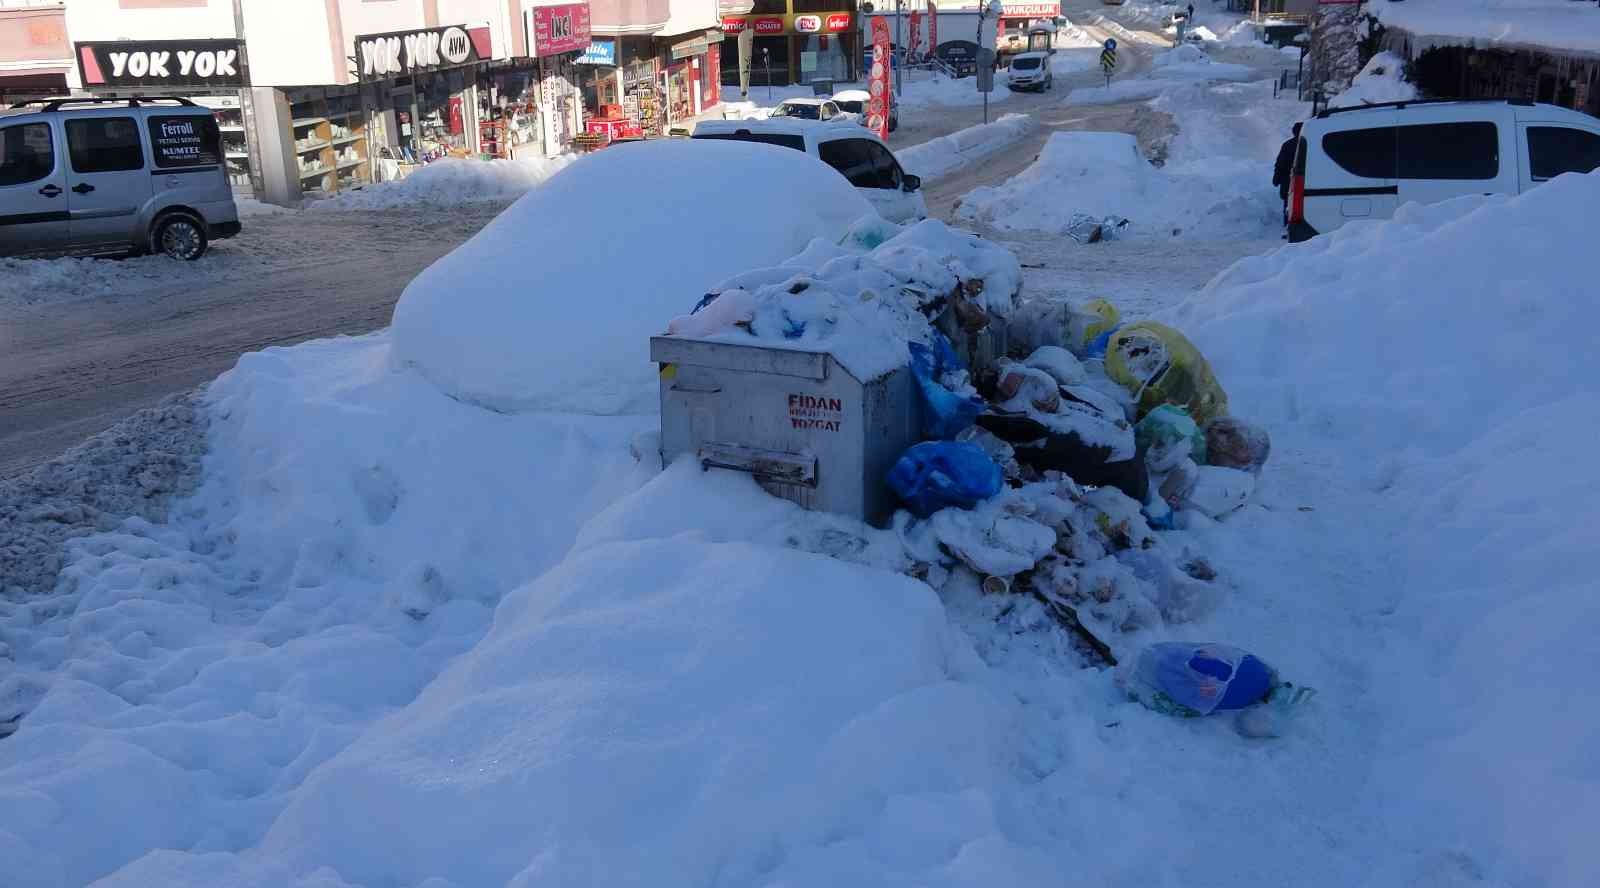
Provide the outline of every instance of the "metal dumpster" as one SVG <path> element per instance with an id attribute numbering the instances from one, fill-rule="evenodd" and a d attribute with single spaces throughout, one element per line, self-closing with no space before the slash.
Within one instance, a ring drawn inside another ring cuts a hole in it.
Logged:
<path id="1" fill-rule="evenodd" d="M 665 463 L 689 453 L 704 466 L 747 471 L 768 491 L 808 509 L 836 512 L 884 527 L 899 503 L 884 481 L 888 471 L 905 449 L 920 440 L 921 415 L 911 372 L 905 367 L 873 380 L 859 380 L 827 353 L 658 335 L 651 340 L 651 359 L 661 365 L 661 450 Z"/>

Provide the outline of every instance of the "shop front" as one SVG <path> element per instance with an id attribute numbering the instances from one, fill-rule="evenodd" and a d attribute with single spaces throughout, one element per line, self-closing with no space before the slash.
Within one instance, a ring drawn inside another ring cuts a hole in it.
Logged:
<path id="1" fill-rule="evenodd" d="M 552 156 L 571 149 L 574 139 L 584 131 L 584 104 L 580 81 L 582 73 L 577 59 L 587 52 L 591 41 L 591 11 L 587 2 L 534 7 L 524 13 L 524 18 L 530 55 L 536 62 L 538 74 L 537 104 L 544 155 Z"/>
<path id="2" fill-rule="evenodd" d="M 324 95 L 329 114 L 320 114 L 312 96 L 303 112 L 297 104 L 293 123 L 298 150 L 303 138 L 308 152 L 323 138 L 333 138 L 335 173 L 343 172 L 344 164 L 358 164 L 361 150 L 367 150 L 381 178 L 392 178 L 417 165 L 448 157 L 476 156 L 481 150 L 477 93 L 479 73 L 493 65 L 490 28 L 452 25 L 410 31 L 358 36 L 357 41 L 358 103 L 369 117 L 367 139 L 345 122 L 342 137 L 338 128 L 345 105 L 344 96 Z M 349 140 L 349 149 L 339 154 L 341 140 Z M 314 166 L 304 174 L 316 178 L 318 168 Z"/>
<path id="3" fill-rule="evenodd" d="M 710 29 L 690 35 L 680 35 L 665 41 L 666 93 L 669 124 L 684 123 L 713 109 L 720 101 L 720 54 L 723 32 L 719 29 Z"/>
<path id="4" fill-rule="evenodd" d="M 846 82 L 856 80 L 859 74 L 859 50 L 855 13 L 838 0 L 758 0 L 750 14 L 723 17 L 723 30 L 732 37 L 749 29 L 754 35 L 750 80 L 752 90 L 766 85 L 805 84 L 820 81 Z M 722 83 L 729 85 L 738 84 L 738 48 L 736 38 L 722 43 L 719 56 Z"/>
<path id="5" fill-rule="evenodd" d="M 1053 23 L 1056 18 L 1060 16 L 1060 3 L 1003 3 L 1003 9 L 1000 21 L 997 44 L 1001 52 L 1021 52 L 1027 48 L 1027 36 L 1028 28 L 1037 23 Z"/>

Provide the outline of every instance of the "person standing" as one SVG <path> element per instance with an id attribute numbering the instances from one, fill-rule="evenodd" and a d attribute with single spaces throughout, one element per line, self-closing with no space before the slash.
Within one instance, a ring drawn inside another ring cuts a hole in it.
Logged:
<path id="1" fill-rule="evenodd" d="M 1273 184 L 1278 188 L 1283 207 L 1283 217 L 1287 225 L 1287 206 L 1289 190 L 1293 174 L 1293 167 L 1298 148 L 1299 138 L 1303 123 L 1297 122 L 1292 126 L 1292 136 L 1281 145 L 1274 165 Z"/>

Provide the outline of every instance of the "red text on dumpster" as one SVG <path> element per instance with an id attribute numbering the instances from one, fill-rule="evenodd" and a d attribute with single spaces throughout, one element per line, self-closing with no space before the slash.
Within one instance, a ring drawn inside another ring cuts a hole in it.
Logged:
<path id="1" fill-rule="evenodd" d="M 790 393 L 788 397 L 788 411 L 792 427 L 797 430 L 818 430 L 836 432 L 840 430 L 843 410 L 842 399 Z"/>

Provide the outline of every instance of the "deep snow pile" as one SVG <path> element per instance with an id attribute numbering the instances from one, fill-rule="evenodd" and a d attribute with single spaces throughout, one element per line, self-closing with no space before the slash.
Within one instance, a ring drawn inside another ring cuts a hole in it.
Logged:
<path id="1" fill-rule="evenodd" d="M 1600 310 L 1592 296 L 1592 243 L 1583 230 L 1600 196 L 1600 174 L 1562 176 L 1519 197 L 1468 197 L 1433 206 L 1407 205 L 1389 223 L 1351 225 L 1302 245 L 1240 263 L 1174 314 L 1227 377 L 1231 394 L 1275 427 L 1297 429 L 1322 452 L 1351 465 L 1351 484 L 1364 486 L 1373 502 L 1362 537 L 1385 554 L 1383 574 L 1351 601 L 1372 637 L 1365 658 L 1380 723 L 1369 781 L 1381 810 L 1396 822 L 1394 841 L 1466 849 L 1456 871 L 1491 884 L 1581 885 L 1594 881 L 1592 825 L 1600 814 L 1600 775 L 1593 766 L 1600 720 L 1574 701 L 1590 696 L 1600 589 L 1592 571 L 1600 471 L 1589 444 L 1600 431 L 1600 362 L 1592 345 Z"/>
<path id="2" fill-rule="evenodd" d="M 1154 56 L 1147 77 L 1160 80 L 1190 80 L 1242 81 L 1251 79 L 1256 76 L 1255 71 L 1247 66 L 1213 61 L 1207 53 L 1199 47 L 1192 44 L 1185 44 Z"/>
<path id="3" fill-rule="evenodd" d="M 1007 114 L 992 123 L 976 125 L 897 151 L 896 156 L 905 170 L 930 181 L 988 157 L 1025 138 L 1037 129 L 1038 121 L 1033 115 Z"/>
<path id="4" fill-rule="evenodd" d="M 1595 22 L 1596 12 L 1589 4 L 1562 0 L 1411 0 L 1405 3 L 1373 3 L 1366 9 L 1385 25 L 1406 30 L 1413 36 L 1413 51 L 1419 54 L 1436 45 L 1460 45 L 1487 48 L 1557 48 L 1600 54 L 1600 26 Z"/>
<path id="5" fill-rule="evenodd" d="M 1135 138 L 1123 133 L 1053 133 L 1035 163 L 1002 185 L 978 188 L 964 198 L 957 217 L 1008 231 L 1036 231 L 1060 235 L 1073 227 L 1075 217 L 1119 216 L 1131 220 L 1129 235 L 1200 237 L 1272 237 L 1281 227 L 1281 202 L 1262 171 L 1268 170 L 1293 121 L 1307 113 L 1306 104 L 1271 100 L 1272 84 L 1268 83 L 1166 84 L 1155 90 L 1151 108 L 1172 116 L 1178 133 L 1167 143 L 1165 163 L 1158 170 L 1140 156 Z M 1137 86 L 1156 82 L 1128 81 Z"/>
<path id="6" fill-rule="evenodd" d="M 444 158 L 420 167 L 403 179 L 377 183 L 308 203 L 306 207 L 313 210 L 377 210 L 424 206 L 441 206 L 483 201 L 508 201 L 518 198 L 574 161 L 574 155 L 562 155 L 552 158 L 532 157 L 509 160 L 486 160 Z"/>
<path id="7" fill-rule="evenodd" d="M 463 245 L 424 271 L 406 288 L 394 310 L 395 359 L 414 367 L 451 396 L 502 411 L 549 410 L 608 413 L 645 410 L 657 399 L 655 367 L 649 361 L 648 338 L 720 280 L 747 269 L 778 263 L 801 251 L 815 237 L 836 243 L 854 221 L 874 213 L 864 198 L 831 168 L 801 153 L 741 142 L 662 140 L 617 146 L 582 158 L 519 201 Z M 705 202 L 704 182 L 731 179 L 765 183 L 751 193 L 738 223 L 714 238 L 684 215 Z M 615 213 L 643 182 L 650 182 L 654 212 Z"/>
<path id="8" fill-rule="evenodd" d="M 1392 52 L 1381 52 L 1373 56 L 1352 81 L 1348 88 L 1332 97 L 1327 104 L 1331 107 L 1351 107 L 1359 105 L 1410 100 L 1418 97 L 1418 91 L 1404 77 L 1405 60 Z"/>

